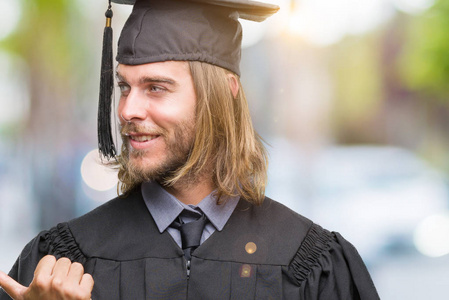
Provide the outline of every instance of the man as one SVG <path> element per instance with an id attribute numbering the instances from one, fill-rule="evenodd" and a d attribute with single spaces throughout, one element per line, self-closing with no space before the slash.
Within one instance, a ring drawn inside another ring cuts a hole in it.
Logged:
<path id="1" fill-rule="evenodd" d="M 357 251 L 337 233 L 331 233 L 265 196 L 267 157 L 260 139 L 253 129 L 239 76 L 241 31 L 238 16 L 260 21 L 277 10 L 274 6 L 249 1 L 223 0 L 137 0 L 132 13 L 123 30 L 119 41 L 117 79 L 121 94 L 118 108 L 123 144 L 121 153 L 112 164 L 118 168 L 122 195 L 86 215 L 42 232 L 26 246 L 9 275 L 0 274 L 0 284 L 13 299 L 326 299 L 378 299 L 373 283 Z M 114 156 L 114 146 L 100 137 L 100 148 L 106 156 Z M 10 299 L 4 292 L 0 299 Z"/>

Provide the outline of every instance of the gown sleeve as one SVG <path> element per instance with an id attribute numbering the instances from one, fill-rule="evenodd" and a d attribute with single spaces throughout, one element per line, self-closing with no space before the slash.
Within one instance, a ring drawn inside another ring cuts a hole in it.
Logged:
<path id="1" fill-rule="evenodd" d="M 300 288 L 300 299 L 315 300 L 315 299 L 336 300 L 376 300 L 380 299 L 372 280 L 364 263 L 354 246 L 347 241 L 338 233 L 328 231 L 315 224 L 314 224 L 304 240 L 300 248 L 296 254 L 289 267 L 291 277 Z"/>
<path id="2" fill-rule="evenodd" d="M 54 255 L 56 258 L 67 257 L 75 262 L 85 263 L 86 259 L 76 243 L 68 227 L 67 223 L 62 223 L 47 231 L 43 231 L 39 234 L 25 246 L 9 273 L 8 275 L 24 286 L 29 286 L 34 276 L 34 270 L 41 259 L 46 255 Z M 5 293 L 3 289 L 0 289 L 0 300 L 10 300 L 11 298 Z"/>

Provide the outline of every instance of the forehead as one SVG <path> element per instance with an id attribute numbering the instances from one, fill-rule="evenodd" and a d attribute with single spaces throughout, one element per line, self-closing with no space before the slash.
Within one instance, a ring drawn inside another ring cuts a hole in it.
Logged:
<path id="1" fill-rule="evenodd" d="M 131 65 L 119 64 L 117 68 L 117 76 L 124 77 L 129 80 L 138 78 L 151 76 L 164 77 L 168 77 L 176 80 L 191 78 L 190 68 L 188 62 L 184 61 L 166 61 L 162 62 L 150 63 L 138 65 Z"/>

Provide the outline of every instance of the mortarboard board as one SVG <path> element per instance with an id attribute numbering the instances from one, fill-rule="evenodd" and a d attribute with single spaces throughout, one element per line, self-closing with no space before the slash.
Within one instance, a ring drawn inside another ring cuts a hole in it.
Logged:
<path id="1" fill-rule="evenodd" d="M 240 75 L 239 65 L 241 56 L 241 47 L 242 31 L 239 18 L 260 22 L 278 11 L 279 7 L 275 5 L 247 0 L 112 0 L 112 2 L 123 4 L 133 4 L 132 12 L 125 24 L 119 38 L 116 60 L 121 64 L 134 65 L 173 60 L 178 61 L 201 61 L 222 67 Z M 110 0 L 109 7 L 106 13 L 107 23 L 104 36 L 98 119 L 99 150 L 106 157 L 111 158 L 115 156 L 115 147 L 113 143 L 110 123 L 111 101 L 113 86 L 112 44 L 112 30 L 110 26 L 112 15 Z"/>

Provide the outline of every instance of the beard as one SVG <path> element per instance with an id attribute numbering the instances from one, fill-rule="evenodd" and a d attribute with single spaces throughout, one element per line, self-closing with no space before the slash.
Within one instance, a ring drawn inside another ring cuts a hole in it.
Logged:
<path id="1" fill-rule="evenodd" d="M 122 164 L 130 180 L 136 184 L 148 181 L 157 181 L 162 185 L 175 174 L 178 170 L 184 166 L 188 159 L 192 149 L 194 140 L 195 124 L 193 120 L 187 120 L 178 124 L 174 129 L 172 138 L 170 138 L 167 131 L 161 128 L 153 129 L 131 122 L 122 126 L 121 131 L 121 135 L 123 142 L 122 154 L 121 155 L 123 160 Z M 156 160 L 149 155 L 150 149 L 135 149 L 130 146 L 128 132 L 145 133 L 150 132 L 157 135 L 164 140 L 165 148 L 165 156 L 161 159 L 151 165 L 147 165 L 147 161 Z"/>

